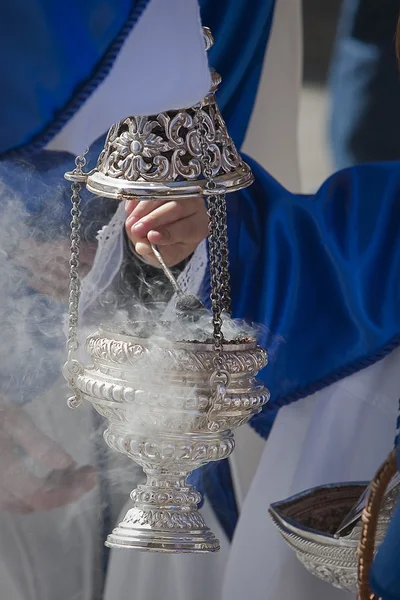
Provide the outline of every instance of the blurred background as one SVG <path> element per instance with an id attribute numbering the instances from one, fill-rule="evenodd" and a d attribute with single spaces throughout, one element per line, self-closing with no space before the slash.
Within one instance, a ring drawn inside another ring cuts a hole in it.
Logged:
<path id="1" fill-rule="evenodd" d="M 301 180 L 304 191 L 313 191 L 330 172 L 352 165 L 369 162 L 390 161 L 400 159 L 400 94 L 400 82 L 399 67 L 396 57 L 396 26 L 400 13 L 400 0 L 302 0 L 303 10 L 303 88 L 301 102 L 299 139 Z"/>
<path id="2" fill-rule="evenodd" d="M 330 63 L 333 51 L 337 26 L 341 4 L 341 0 L 303 0 L 303 90 L 301 100 L 299 130 L 300 166 L 303 191 L 307 192 L 315 190 L 333 170 L 333 166 L 328 141 L 328 102 L 329 94 L 327 89 Z"/>

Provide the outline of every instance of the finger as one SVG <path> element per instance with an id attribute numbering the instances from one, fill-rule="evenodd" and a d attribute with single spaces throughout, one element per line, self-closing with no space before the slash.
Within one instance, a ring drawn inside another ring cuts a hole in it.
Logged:
<path id="1" fill-rule="evenodd" d="M 46 296 L 55 300 L 59 302 L 65 301 L 68 296 L 68 292 L 69 290 L 68 286 L 63 286 L 55 287 L 54 282 L 47 283 L 42 280 L 35 281 L 34 279 L 28 282 L 29 287 L 34 291 L 41 295 Z"/>
<path id="2" fill-rule="evenodd" d="M 126 220 L 126 224 L 127 228 L 129 228 L 155 210 L 168 203 L 167 201 L 163 200 L 156 200 L 152 201 L 148 200 L 144 200 L 139 203 Z"/>
<path id="3" fill-rule="evenodd" d="M 150 245 L 150 242 L 146 240 L 142 240 L 144 241 L 137 241 L 135 244 L 135 249 L 136 253 L 143 257 L 149 257 L 154 258 L 154 260 L 157 264 L 158 266 L 158 262 L 154 255 L 153 251 Z"/>
<path id="4" fill-rule="evenodd" d="M 192 216 L 182 219 L 171 224 L 167 227 L 163 227 L 155 231 L 153 230 L 148 233 L 147 238 L 152 244 L 165 245 L 169 245 L 181 243 L 189 244 L 190 243 L 198 243 L 207 237 L 208 233 L 208 224 L 206 220 L 200 222 L 197 214 Z"/>
<path id="5" fill-rule="evenodd" d="M 94 488 L 97 482 L 97 475 L 94 469 L 88 466 L 73 470 L 69 469 L 64 471 L 62 475 L 56 478 L 52 475 L 45 479 L 41 479 L 30 473 L 23 462 L 14 454 L 12 444 L 4 436 L 0 436 L 0 479 L 3 490 L 6 489 L 8 496 L 12 499 L 6 503 L 11 508 L 13 504 L 26 512 L 30 510 L 51 510 L 72 503 Z"/>
<path id="6" fill-rule="evenodd" d="M 50 510 L 73 503 L 90 491 L 97 485 L 97 474 L 93 467 L 87 466 L 71 471 L 67 471 L 59 477 L 55 478 L 50 477 L 44 480 L 39 480 L 41 485 L 31 494 L 26 496 L 26 502 L 36 510 Z"/>
<path id="7" fill-rule="evenodd" d="M 139 203 L 141 201 L 137 200 L 128 200 L 126 201 L 125 202 L 125 211 L 127 215 L 130 215 L 131 213 Z"/>
<path id="8" fill-rule="evenodd" d="M 0 420 L 3 430 L 34 459 L 47 468 L 52 469 L 66 469 L 73 468 L 76 464 L 72 457 L 64 451 L 62 447 L 44 434 L 38 429 L 25 411 L 19 407 L 8 405 L 3 405 L 0 409 Z"/>
<path id="9" fill-rule="evenodd" d="M 15 495 L 23 493 L 24 502 L 33 510 L 42 510 L 47 511 L 71 504 L 90 491 L 97 485 L 97 475 L 95 471 L 92 467 L 83 467 L 69 473 L 63 481 L 60 477 L 55 484 L 49 479 L 40 479 L 35 477 L 26 471 L 24 477 L 20 477 L 20 488 L 15 491 Z"/>
<path id="10" fill-rule="evenodd" d="M 69 265 L 66 261 L 64 264 L 58 263 L 51 263 L 47 265 L 43 265 L 40 271 L 33 265 L 29 268 L 32 273 L 32 279 L 38 282 L 42 281 L 48 283 L 53 281 L 53 285 L 58 285 L 60 281 L 63 284 L 64 288 L 68 279 L 69 269 Z"/>
<path id="11" fill-rule="evenodd" d="M 146 237 L 150 230 L 157 230 L 162 227 L 169 225 L 171 223 L 196 214 L 199 210 L 199 206 L 197 202 L 196 203 L 189 201 L 184 202 L 170 201 L 157 208 L 132 225 L 131 230 L 132 234 L 141 238 Z"/>
<path id="12" fill-rule="evenodd" d="M 31 474 L 18 456 L 14 452 L 15 445 L 12 440 L 2 433 L 0 435 L 0 478 L 2 489 L 5 490 L 6 498 L 6 503 L 10 506 L 11 500 L 17 505 L 24 504 L 32 509 L 32 504 L 30 497 L 38 492 L 41 484 L 41 480 Z"/>

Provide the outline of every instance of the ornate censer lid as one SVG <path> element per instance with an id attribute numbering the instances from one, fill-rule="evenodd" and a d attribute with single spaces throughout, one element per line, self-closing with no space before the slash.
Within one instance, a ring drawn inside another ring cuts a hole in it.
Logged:
<path id="1" fill-rule="evenodd" d="M 156 199 L 161 197 L 165 199 L 179 199 L 209 194 L 232 192 L 250 185 L 254 179 L 250 169 L 240 156 L 227 130 L 226 125 L 216 103 L 215 95 L 222 78 L 213 70 L 212 75 L 212 87 L 209 93 L 198 106 L 173 110 L 150 116 L 130 116 L 110 128 L 104 148 L 99 157 L 97 167 L 87 175 L 86 184 L 88 190 L 95 194 L 121 200 L 131 198 Z M 199 133 L 204 136 L 211 159 L 208 166 L 215 183 L 211 191 L 207 189 L 207 178 L 203 171 L 202 159 L 204 148 Z M 213 41 L 210 29 L 204 28 L 204 38 L 207 51 L 212 45 Z"/>

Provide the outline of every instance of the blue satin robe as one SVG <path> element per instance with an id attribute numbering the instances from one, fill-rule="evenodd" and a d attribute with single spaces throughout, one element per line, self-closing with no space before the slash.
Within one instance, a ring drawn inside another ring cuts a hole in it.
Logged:
<path id="1" fill-rule="evenodd" d="M 388 529 L 385 539 L 378 552 L 372 567 L 371 580 L 371 587 L 378 597 L 384 600 L 400 600 L 400 503 L 398 503 Z"/>
<path id="2" fill-rule="evenodd" d="M 234 316 L 263 326 L 260 343 L 270 351 L 270 363 L 259 376 L 271 391 L 271 401 L 251 423 L 257 432 L 266 439 L 280 407 L 301 399 L 379 360 L 400 344 L 400 163 L 373 164 L 346 169 L 330 177 L 315 195 L 294 195 L 283 188 L 259 165 L 247 157 L 257 181 L 249 188 L 227 197 L 233 311 Z M 226 462 L 222 461 L 209 470 L 206 489 L 215 511 L 227 521 L 226 531 L 232 535 L 235 525 L 232 489 L 224 483 L 228 479 Z M 208 301 L 210 288 L 208 278 L 203 289 L 203 302 Z"/>

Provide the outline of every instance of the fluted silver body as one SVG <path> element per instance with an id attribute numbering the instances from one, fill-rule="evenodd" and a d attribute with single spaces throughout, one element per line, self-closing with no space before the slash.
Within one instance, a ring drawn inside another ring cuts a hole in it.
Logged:
<path id="1" fill-rule="evenodd" d="M 216 388 L 213 380 L 215 351 L 212 343 L 180 342 L 169 342 L 167 338 L 148 339 L 127 334 L 135 325 L 121 324 L 107 329 L 101 329 L 87 339 L 87 349 L 93 364 L 82 368 L 76 379 L 76 387 L 84 398 L 90 401 L 96 410 L 109 421 L 104 437 L 110 447 L 129 456 L 142 467 L 147 475 L 147 482 L 134 490 L 131 496 L 134 504 L 122 522 L 108 538 L 107 545 L 117 547 L 127 547 L 168 552 L 207 552 L 219 550 L 219 543 L 206 525 L 196 506 L 202 498 L 194 487 L 187 484 L 187 477 L 194 470 L 210 462 L 227 458 L 234 449 L 233 429 L 247 422 L 268 401 L 269 393 L 254 377 L 267 363 L 266 353 L 252 340 L 224 345 L 223 362 L 228 378 L 227 384 Z"/>

